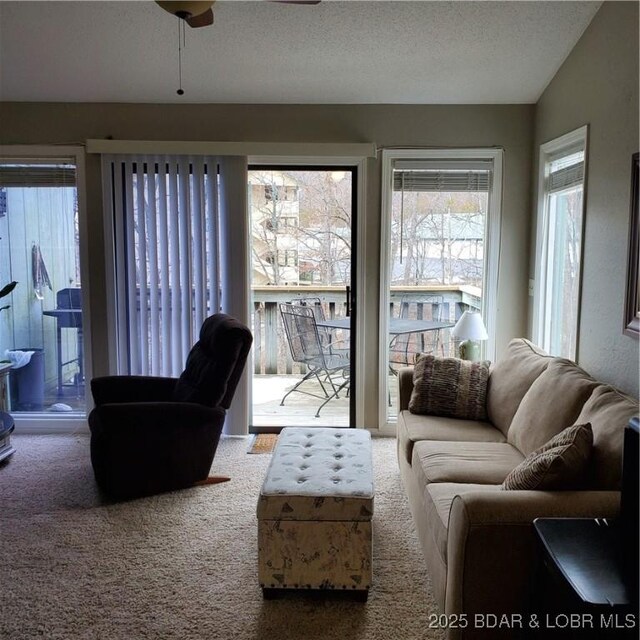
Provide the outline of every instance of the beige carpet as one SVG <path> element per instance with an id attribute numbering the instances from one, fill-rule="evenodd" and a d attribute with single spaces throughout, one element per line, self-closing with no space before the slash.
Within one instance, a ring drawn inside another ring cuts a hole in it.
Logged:
<path id="1" fill-rule="evenodd" d="M 256 578 L 256 497 L 271 455 L 248 455 L 245 438 L 222 441 L 211 472 L 232 476 L 231 482 L 186 490 L 125 503 L 111 504 L 101 500 L 93 482 L 87 436 L 16 436 L 14 440 L 17 452 L 6 465 L 0 465 L 0 637 L 13 640 L 38 638 L 110 640 L 148 638 L 159 639 L 284 640 L 288 639 L 365 640 L 429 640 L 443 637 L 436 631 L 428 629 L 428 614 L 436 611 L 395 460 L 395 440 L 374 439 L 374 460 L 376 487 L 374 526 L 374 584 L 367 604 L 296 596 L 264 602 Z"/>

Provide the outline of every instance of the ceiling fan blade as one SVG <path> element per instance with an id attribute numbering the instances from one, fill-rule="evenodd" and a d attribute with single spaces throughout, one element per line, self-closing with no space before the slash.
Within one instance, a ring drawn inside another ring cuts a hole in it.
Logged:
<path id="1" fill-rule="evenodd" d="M 193 28 L 197 28 L 212 25 L 214 22 L 214 17 L 212 9 L 208 9 L 208 10 L 201 14 L 185 19 L 188 25 Z"/>

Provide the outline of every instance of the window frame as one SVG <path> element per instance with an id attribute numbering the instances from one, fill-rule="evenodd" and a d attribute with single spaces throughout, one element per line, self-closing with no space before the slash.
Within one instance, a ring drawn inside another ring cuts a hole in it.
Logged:
<path id="1" fill-rule="evenodd" d="M 563 156 L 564 151 L 568 157 L 580 147 L 584 150 L 582 189 L 582 212 L 580 229 L 579 274 L 575 327 L 576 337 L 573 353 L 562 355 L 576 361 L 579 353 L 582 288 L 583 284 L 584 236 L 586 216 L 589 129 L 587 124 L 568 133 L 540 145 L 538 173 L 535 266 L 532 337 L 534 342 L 552 355 L 561 355 L 551 353 L 550 344 L 551 339 L 546 328 L 547 322 L 548 299 L 550 294 L 548 286 L 549 280 L 548 267 L 550 244 L 550 231 L 549 224 L 550 212 L 548 204 L 551 193 L 548 189 L 551 162 Z"/>
<path id="2" fill-rule="evenodd" d="M 447 164 L 458 161 L 490 161 L 492 165 L 492 176 L 489 193 L 486 229 L 484 241 L 483 306 L 482 315 L 490 337 L 483 346 L 483 357 L 495 361 L 496 349 L 496 341 L 497 305 L 503 188 L 503 168 L 504 150 L 498 147 L 492 148 L 441 148 L 383 149 L 382 154 L 382 171 L 380 269 L 379 364 L 379 390 L 378 409 L 380 429 L 385 433 L 395 434 L 396 423 L 390 421 L 388 414 L 388 318 L 390 277 L 389 254 L 391 235 L 391 229 L 394 164 L 396 160 L 418 160 L 439 161 Z"/>
<path id="3" fill-rule="evenodd" d="M 15 412 L 14 417 L 17 433 L 58 434 L 88 432 L 87 418 L 94 405 L 88 382 L 93 377 L 92 344 L 92 320 L 90 315 L 92 282 L 89 262 L 89 244 L 85 168 L 85 150 L 82 146 L 72 145 L 0 145 L 0 161 L 7 162 L 26 161 L 30 163 L 72 162 L 75 166 L 79 232 L 79 258 L 82 287 L 83 341 L 85 388 L 85 411 L 84 416 L 61 413 L 31 412 Z"/>
<path id="4" fill-rule="evenodd" d="M 366 223 L 365 218 L 365 208 L 367 200 L 367 164 L 369 156 L 352 154 L 346 145 L 337 145 L 344 148 L 344 155 L 319 154 L 315 155 L 275 154 L 253 155 L 249 154 L 248 159 L 249 168 L 261 166 L 288 167 L 300 169 L 320 170 L 329 167 L 336 167 L 354 171 L 355 175 L 353 190 L 356 201 L 355 211 L 356 223 L 352 230 L 356 248 L 355 268 L 352 280 L 352 299 L 355 293 L 356 305 L 351 311 L 354 316 L 355 336 L 355 351 L 356 355 L 352 371 L 354 380 L 355 402 L 350 420 L 350 427 L 375 429 L 365 424 L 365 371 L 370 362 L 365 351 L 365 336 L 367 331 L 364 316 L 359 310 L 366 308 L 372 289 L 367 290 L 365 278 L 365 266 L 368 256 L 365 238 Z M 247 286 L 250 291 L 251 284 L 247 277 Z"/>

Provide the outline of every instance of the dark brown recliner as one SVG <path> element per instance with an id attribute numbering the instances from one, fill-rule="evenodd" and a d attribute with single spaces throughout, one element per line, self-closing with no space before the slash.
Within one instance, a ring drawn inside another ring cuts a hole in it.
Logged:
<path id="1" fill-rule="evenodd" d="M 225 417 L 246 362 L 252 341 L 251 332 L 245 325 L 230 316 L 218 313 L 205 320 L 200 331 L 200 338 L 189 354 L 184 371 L 179 378 L 139 376 L 110 376 L 92 379 L 91 386 L 95 407 L 88 416 L 91 435 L 91 459 L 97 484 L 106 493 L 117 498 L 131 498 L 188 487 L 207 478 L 219 440 Z"/>

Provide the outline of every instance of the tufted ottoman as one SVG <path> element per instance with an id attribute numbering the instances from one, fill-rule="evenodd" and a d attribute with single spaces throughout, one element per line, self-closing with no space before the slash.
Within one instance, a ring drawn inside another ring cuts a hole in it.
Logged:
<path id="1" fill-rule="evenodd" d="M 283 589 L 336 589 L 353 591 L 361 600 L 366 600 L 372 577 L 372 522 L 374 495 L 370 433 L 363 430 L 331 428 L 284 428 L 280 435 L 262 487 L 257 508 L 258 530 L 259 581 L 266 598 Z"/>

